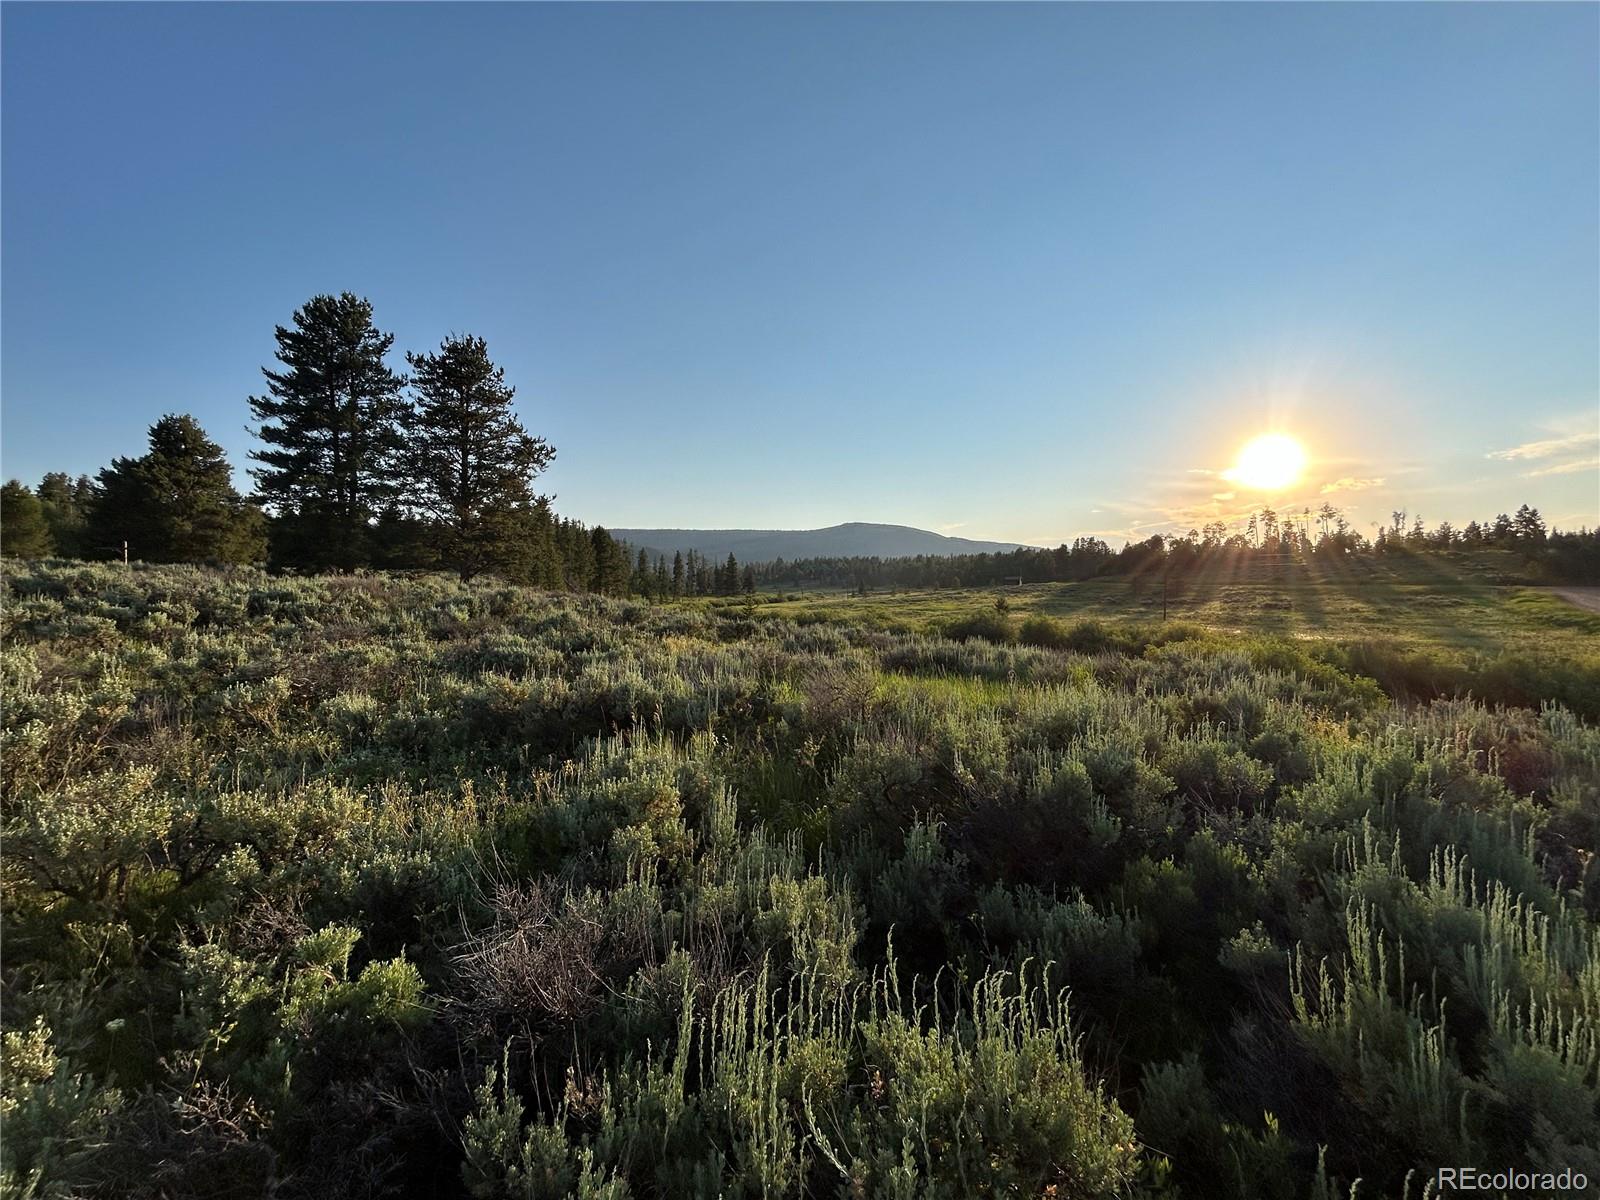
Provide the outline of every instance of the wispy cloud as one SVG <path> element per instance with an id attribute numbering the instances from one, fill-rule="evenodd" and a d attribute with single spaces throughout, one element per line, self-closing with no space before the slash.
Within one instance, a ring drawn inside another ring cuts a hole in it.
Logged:
<path id="1" fill-rule="evenodd" d="M 1600 445 L 1600 432 L 1581 432 L 1561 437 L 1544 439 L 1525 443 L 1505 449 L 1489 452 L 1487 458 L 1508 461 L 1515 460 L 1540 459 L 1587 450 Z"/>
<path id="2" fill-rule="evenodd" d="M 1556 464 L 1527 472 L 1528 477 L 1537 477 L 1566 474 L 1600 468 L 1600 455 Z"/>
<path id="3" fill-rule="evenodd" d="M 1517 463 L 1540 462 L 1545 464 L 1522 473 L 1524 478 L 1536 478 L 1571 474 L 1594 469 L 1600 462 L 1600 432 L 1589 426 L 1589 421 L 1562 421 L 1549 429 L 1554 435 L 1488 453 L 1488 459 Z"/>
<path id="4" fill-rule="evenodd" d="M 956 522 L 954 523 L 944 524 L 937 527 L 940 532 L 947 533 L 967 527 L 969 522 Z"/>
<path id="5" fill-rule="evenodd" d="M 1384 477 L 1350 477 L 1346 476 L 1323 485 L 1320 489 L 1320 494 L 1325 495 L 1343 492 L 1349 492 L 1360 491 L 1383 486 L 1385 482 Z"/>

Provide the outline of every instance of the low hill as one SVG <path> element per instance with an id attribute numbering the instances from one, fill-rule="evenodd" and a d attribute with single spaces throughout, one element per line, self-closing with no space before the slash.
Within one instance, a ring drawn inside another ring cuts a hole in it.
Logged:
<path id="1" fill-rule="evenodd" d="M 903 557 L 921 555 L 943 556 L 1003 552 L 1017 549 L 1020 543 L 971 540 L 899 525 L 854 522 L 813 530 L 781 530 L 611 529 L 611 535 L 655 555 L 671 556 L 675 552 L 693 550 L 711 559 L 722 559 L 732 552 L 740 562 L 752 563 L 824 557 Z"/>

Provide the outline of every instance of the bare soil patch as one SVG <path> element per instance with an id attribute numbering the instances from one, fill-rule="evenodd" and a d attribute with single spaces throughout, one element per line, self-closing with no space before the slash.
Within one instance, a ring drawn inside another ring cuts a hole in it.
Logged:
<path id="1" fill-rule="evenodd" d="M 1600 613 L 1600 587 L 1561 587 L 1548 589 L 1553 593 L 1588 611 Z"/>

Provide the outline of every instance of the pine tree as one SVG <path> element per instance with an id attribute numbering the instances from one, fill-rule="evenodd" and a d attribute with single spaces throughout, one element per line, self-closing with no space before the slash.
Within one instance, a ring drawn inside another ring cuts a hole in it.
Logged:
<path id="1" fill-rule="evenodd" d="M 1339 514 L 1330 502 L 1324 502 L 1317 515 L 1321 534 L 1324 540 L 1331 536 L 1332 527 Z"/>
<path id="2" fill-rule="evenodd" d="M 87 501 L 92 501 L 93 487 L 87 477 L 82 477 L 75 483 L 63 471 L 45 474 L 36 491 L 56 554 L 66 557 L 81 558 L 89 556 L 86 542 Z"/>
<path id="3" fill-rule="evenodd" d="M 537 587 L 555 590 L 565 586 L 565 570 L 559 543 L 556 521 L 547 497 L 539 497 L 528 514 L 529 544 L 530 548 L 527 581 Z"/>
<path id="4" fill-rule="evenodd" d="M 730 551 L 724 568 L 723 585 L 720 590 L 723 595 L 731 595 L 737 592 L 739 585 L 739 569 L 735 555 Z"/>
<path id="5" fill-rule="evenodd" d="M 653 586 L 654 595 L 659 599 L 668 596 L 671 585 L 664 556 L 658 555 L 655 564 Z"/>
<path id="6" fill-rule="evenodd" d="M 282 370 L 263 368 L 269 394 L 249 398 L 259 437 L 269 448 L 250 455 L 262 466 L 253 469 L 259 500 L 274 513 L 274 556 L 295 565 L 352 568 L 368 560 L 371 522 L 396 494 L 396 460 L 401 447 L 400 431 L 402 378 L 383 362 L 395 339 L 373 327 L 371 303 L 347 292 L 339 296 L 317 295 L 293 314 L 293 328 L 276 327 L 277 355 Z"/>
<path id="7" fill-rule="evenodd" d="M 436 354 L 407 354 L 415 403 L 405 422 L 408 438 L 404 454 L 407 503 L 436 522 L 441 561 L 467 579 L 489 569 L 514 574 L 526 572 L 529 547 L 525 517 L 535 498 L 531 484 L 555 456 L 552 446 L 528 434 L 511 408 L 515 389 L 505 383 L 504 371 L 490 360 L 484 339 L 470 336 L 446 337 Z"/>
<path id="8" fill-rule="evenodd" d="M 1537 510 L 1524 503 L 1517 511 L 1512 522 L 1516 539 L 1520 542 L 1532 545 L 1541 545 L 1547 540 L 1547 532 L 1545 524 Z"/>
<path id="9" fill-rule="evenodd" d="M 243 499 L 232 486 L 231 471 L 223 451 L 189 415 L 167 415 L 149 429 L 149 451 L 139 459 L 117 458 L 100 473 L 99 499 L 88 517 L 87 537 L 98 546 L 118 546 L 127 541 L 131 557 L 153 562 L 254 562 L 266 558 L 265 522 L 260 511 Z"/>
<path id="10" fill-rule="evenodd" d="M 1276 549 L 1280 538 L 1280 524 L 1278 516 L 1274 510 L 1269 507 L 1264 507 L 1260 514 L 1260 534 L 1262 547 Z"/>
<path id="11" fill-rule="evenodd" d="M 117 457 L 98 473 L 96 500 L 88 514 L 85 537 L 96 557 L 124 557 L 154 561 L 162 561 L 156 547 L 161 535 L 153 522 L 154 509 L 138 467 L 140 459 Z"/>
<path id="12" fill-rule="evenodd" d="M 35 494 L 18 480 L 10 480 L 0 488 L 0 554 L 28 558 L 45 557 L 54 552 L 43 508 Z"/>
<path id="13" fill-rule="evenodd" d="M 596 567 L 596 555 L 591 533 L 576 521 L 563 519 L 560 525 L 563 568 L 563 586 L 569 590 L 584 591 L 593 589 Z"/>
<path id="14" fill-rule="evenodd" d="M 754 569 L 748 565 L 744 568 L 742 582 L 742 590 L 746 595 L 754 594 L 756 587 L 756 581 Z"/>
<path id="15" fill-rule="evenodd" d="M 672 596 L 677 597 L 684 595 L 685 577 L 684 555 L 680 551 L 675 553 L 672 571 Z"/>
<path id="16" fill-rule="evenodd" d="M 592 574 L 588 584 L 589 590 L 606 595 L 623 595 L 627 594 L 629 569 L 625 549 L 602 526 L 597 526 L 589 533 L 592 550 Z"/>
<path id="17" fill-rule="evenodd" d="M 438 549 L 432 527 L 421 517 L 405 510 L 397 503 L 391 502 L 383 508 L 370 530 L 368 560 L 373 566 L 386 569 L 405 569 L 432 568 L 438 565 Z"/>

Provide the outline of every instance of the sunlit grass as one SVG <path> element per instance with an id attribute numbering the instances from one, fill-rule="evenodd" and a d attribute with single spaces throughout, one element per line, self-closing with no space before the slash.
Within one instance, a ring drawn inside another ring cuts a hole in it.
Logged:
<path id="1" fill-rule="evenodd" d="M 1581 653 L 1600 632 L 1600 616 L 1586 613 L 1556 596 L 1535 589 L 1499 587 L 1466 581 L 1405 582 L 1390 580 L 1175 580 L 1169 584 L 1164 606 L 1161 578 L 1138 580 L 1110 579 L 1074 583 L 873 593 L 865 596 L 846 593 L 811 593 L 783 599 L 762 599 L 753 606 L 758 615 L 920 629 L 990 608 L 1003 599 L 1010 613 L 1113 620 L 1161 620 L 1165 606 L 1167 618 L 1223 629 L 1310 638 L 1409 636 L 1448 646 L 1492 647 L 1503 642 L 1529 641 L 1551 650 L 1550 635 L 1580 635 L 1571 648 Z"/>
<path id="2" fill-rule="evenodd" d="M 1069 583 L 858 594 L 822 593 L 760 598 L 749 609 L 757 615 L 870 627 L 900 632 L 947 632 L 979 616 L 994 617 L 1003 601 L 1003 619 L 1017 632 L 1031 616 L 1043 616 L 1068 624 L 1092 619 L 1113 629 L 1185 625 L 1230 635 L 1242 634 L 1323 644 L 1324 654 L 1358 665 L 1400 694 L 1465 691 L 1482 696 L 1492 681 L 1518 697 L 1545 678 L 1561 677 L 1557 695 L 1587 709 L 1586 696 L 1600 697 L 1600 618 L 1540 589 L 1497 584 L 1485 579 L 1409 562 L 1401 567 L 1331 564 L 1312 571 L 1299 566 L 1274 574 L 1218 560 L 1186 578 L 1163 582 L 1160 574 Z"/>

